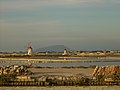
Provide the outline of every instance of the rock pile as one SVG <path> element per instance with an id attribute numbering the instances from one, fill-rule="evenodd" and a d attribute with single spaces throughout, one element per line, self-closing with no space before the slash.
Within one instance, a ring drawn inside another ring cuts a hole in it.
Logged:
<path id="1" fill-rule="evenodd" d="M 13 66 L 4 66 L 0 67 L 0 75 L 14 74 L 15 75 L 28 75 L 32 74 L 32 72 L 28 70 L 27 71 L 27 67 L 23 65 L 21 66 L 15 65 L 11 65 Z"/>
<path id="2" fill-rule="evenodd" d="M 38 77 L 37 76 L 36 81 L 41 82 L 48 82 L 50 86 L 51 85 L 80 85 L 84 83 L 88 83 L 88 78 L 84 77 L 86 76 L 76 75 L 71 76 L 59 75 L 43 75 Z"/>
<path id="3" fill-rule="evenodd" d="M 96 66 L 96 69 L 95 67 L 94 71 L 92 75 L 93 77 L 101 79 L 105 79 L 103 80 L 110 78 L 108 79 L 115 80 L 120 80 L 120 66 L 117 66 L 114 65 L 110 66 L 100 66 L 102 67 Z"/>

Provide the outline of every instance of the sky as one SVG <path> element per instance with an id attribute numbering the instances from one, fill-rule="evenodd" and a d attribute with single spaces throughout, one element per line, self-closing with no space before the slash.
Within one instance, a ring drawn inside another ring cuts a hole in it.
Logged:
<path id="1" fill-rule="evenodd" d="M 34 49 L 36 49 L 51 45 L 64 45 L 70 48 L 77 50 L 120 50 L 120 0 L 0 0 L 0 51 L 22 51 L 26 50 L 27 45 L 30 41 L 33 48 Z"/>

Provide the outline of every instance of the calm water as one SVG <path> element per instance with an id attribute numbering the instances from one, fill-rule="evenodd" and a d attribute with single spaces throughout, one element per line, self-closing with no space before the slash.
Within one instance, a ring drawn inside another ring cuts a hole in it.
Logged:
<path id="1" fill-rule="evenodd" d="M 111 65 L 120 65 L 120 62 L 73 62 L 71 63 L 39 63 L 33 64 L 33 66 L 37 66 L 46 67 L 73 67 L 86 66 L 96 65 L 100 66 Z"/>
<path id="2" fill-rule="evenodd" d="M 112 60 L 112 62 L 74 62 L 70 63 L 72 62 L 62 63 L 40 63 L 37 61 L 31 61 L 34 63 L 31 65 L 35 66 L 48 67 L 73 67 L 86 66 L 97 65 L 101 66 L 110 65 L 120 65 L 120 60 L 120 58 L 110 58 L 112 57 L 108 58 L 90 58 L 86 57 L 88 58 L 50 58 L 50 60 L 57 60 L 55 59 L 64 60 L 102 60 L 100 61 L 105 60 Z M 0 60 L 0 66 L 4 66 L 3 65 L 5 66 L 17 64 L 18 65 L 28 65 L 28 60 Z M 113 61 L 118 60 L 119 62 L 115 62 Z"/>

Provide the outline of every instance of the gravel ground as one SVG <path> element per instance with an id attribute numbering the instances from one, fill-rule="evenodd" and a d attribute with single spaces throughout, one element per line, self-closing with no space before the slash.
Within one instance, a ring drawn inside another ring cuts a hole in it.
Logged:
<path id="1" fill-rule="evenodd" d="M 82 74 L 89 76 L 91 76 L 91 75 L 94 70 L 93 68 L 29 68 L 29 70 L 31 70 L 34 74 L 34 76 L 44 75 L 42 74 L 46 75 L 44 74 L 51 75 L 69 75 Z"/>
<path id="2" fill-rule="evenodd" d="M 120 90 L 120 86 L 59 86 L 57 87 L 0 87 L 0 90 Z"/>

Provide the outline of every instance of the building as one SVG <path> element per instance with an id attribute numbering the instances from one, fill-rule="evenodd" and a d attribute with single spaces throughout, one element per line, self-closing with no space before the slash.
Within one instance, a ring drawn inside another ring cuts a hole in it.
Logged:
<path id="1" fill-rule="evenodd" d="M 62 55 L 68 55 L 67 49 L 64 49 L 64 51 Z"/>
<path id="2" fill-rule="evenodd" d="M 32 47 L 30 47 L 32 46 L 28 47 L 27 52 L 28 55 L 32 55 Z"/>

